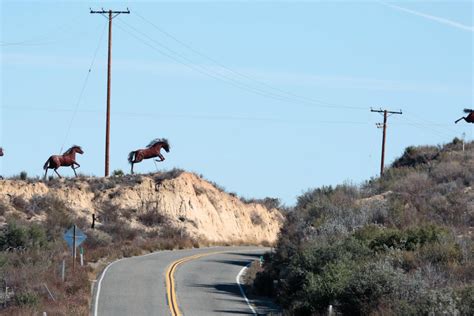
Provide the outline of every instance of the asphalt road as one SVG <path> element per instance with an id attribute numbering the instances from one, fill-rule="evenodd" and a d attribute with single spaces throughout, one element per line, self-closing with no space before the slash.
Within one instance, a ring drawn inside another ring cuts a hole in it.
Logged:
<path id="1" fill-rule="evenodd" d="M 209 253 L 209 255 L 201 257 L 185 262 L 178 266 L 174 275 L 175 281 L 177 301 L 180 310 L 183 315 L 249 315 L 253 314 L 240 292 L 236 277 L 245 266 L 265 252 L 269 248 L 249 247 L 213 247 L 197 249 L 158 252 L 148 255 L 130 258 L 118 261 L 108 267 L 100 283 L 100 291 L 97 284 L 94 297 L 93 316 L 95 309 L 100 316 L 111 315 L 171 315 L 167 299 L 165 280 L 165 273 L 169 265 L 179 259 L 199 254 Z"/>

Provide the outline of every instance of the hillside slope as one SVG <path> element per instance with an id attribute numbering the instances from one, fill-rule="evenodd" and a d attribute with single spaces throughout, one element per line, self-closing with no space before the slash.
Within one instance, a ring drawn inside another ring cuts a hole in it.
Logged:
<path id="1" fill-rule="evenodd" d="M 400 158 L 387 168 L 382 177 L 372 179 L 360 186 L 349 185 L 329 186 L 309 190 L 298 198 L 297 205 L 289 212 L 275 248 L 275 252 L 265 258 L 263 269 L 254 281 L 254 289 L 257 293 L 274 295 L 289 315 L 325 315 L 329 306 L 338 314 L 349 315 L 474 315 L 474 198 L 474 142 L 465 144 L 464 149 L 459 138 L 450 143 L 440 146 L 408 147 Z"/>
<path id="2" fill-rule="evenodd" d="M 204 239 L 209 241 L 230 243 L 237 242 L 252 243 L 275 242 L 283 217 L 277 209 L 270 209 L 259 203 L 244 203 L 240 199 L 221 190 L 209 182 L 192 173 L 182 172 L 158 173 L 157 174 L 103 178 L 58 179 L 47 182 L 31 180 L 8 180 L 0 181 L 0 202 L 3 206 L 3 216 L 0 216 L 0 223 L 5 221 L 5 217 L 15 216 L 32 221 L 44 221 L 47 215 L 42 205 L 48 199 L 54 199 L 62 202 L 79 218 L 85 223 L 91 222 L 93 212 L 99 216 L 99 225 L 118 219 L 133 229 L 148 231 L 158 230 L 163 222 L 194 239 Z"/>

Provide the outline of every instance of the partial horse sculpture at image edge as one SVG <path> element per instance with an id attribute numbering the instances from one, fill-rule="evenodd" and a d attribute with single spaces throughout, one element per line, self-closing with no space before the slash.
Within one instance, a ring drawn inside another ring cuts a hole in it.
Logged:
<path id="1" fill-rule="evenodd" d="M 467 113 L 468 115 L 464 117 L 462 117 L 455 121 L 456 124 L 460 121 L 464 119 L 467 123 L 474 123 L 474 110 L 472 109 L 464 109 L 464 113 Z"/>

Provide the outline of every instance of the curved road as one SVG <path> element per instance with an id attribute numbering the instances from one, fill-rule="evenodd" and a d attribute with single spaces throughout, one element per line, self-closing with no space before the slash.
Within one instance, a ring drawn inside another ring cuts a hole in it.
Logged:
<path id="1" fill-rule="evenodd" d="M 99 279 L 94 296 L 93 315 L 171 315 L 170 309 L 167 298 L 166 279 L 166 271 L 171 264 L 180 259 L 201 254 L 205 255 L 182 263 L 177 267 L 174 275 L 175 291 L 178 305 L 182 315 L 234 315 L 239 314 L 255 315 L 241 294 L 239 286 L 236 282 L 236 277 L 243 268 L 269 249 L 258 247 L 213 247 L 206 248 L 171 251 L 162 251 L 142 256 L 123 259 L 115 262 L 108 267 Z"/>

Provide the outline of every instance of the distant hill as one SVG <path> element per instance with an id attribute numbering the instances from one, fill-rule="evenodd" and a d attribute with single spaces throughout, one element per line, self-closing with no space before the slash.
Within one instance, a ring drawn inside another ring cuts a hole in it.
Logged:
<path id="1" fill-rule="evenodd" d="M 410 147 L 387 169 L 382 178 L 374 178 L 359 186 L 345 185 L 312 189 L 300 196 L 296 205 L 288 214 L 274 253 L 266 257 L 263 271 L 257 274 L 253 290 L 261 294 L 273 295 L 290 315 L 313 315 L 326 314 L 330 305 L 334 312 L 350 315 L 474 315 L 474 245 L 473 241 L 474 219 L 474 142 L 467 143 L 462 151 L 462 142 L 456 138 L 451 143 L 441 146 L 426 146 Z"/>

